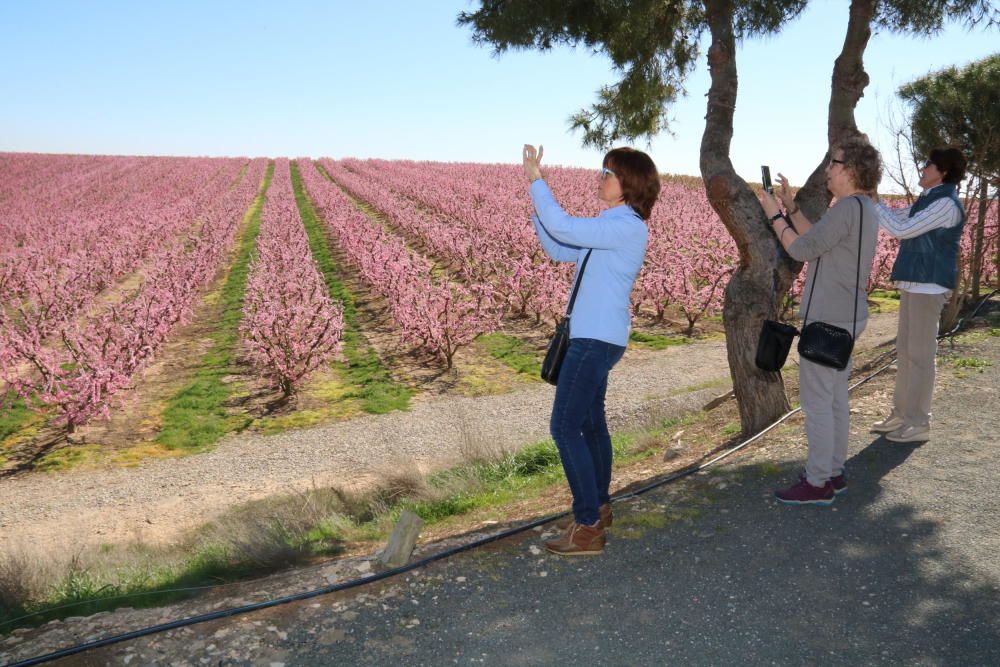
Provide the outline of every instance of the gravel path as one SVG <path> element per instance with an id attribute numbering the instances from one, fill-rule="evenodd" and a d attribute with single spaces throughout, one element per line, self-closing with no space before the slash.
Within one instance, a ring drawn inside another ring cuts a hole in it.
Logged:
<path id="1" fill-rule="evenodd" d="M 137 467 L 36 475 L 0 481 L 0 545 L 42 547 L 60 553 L 88 545 L 140 539 L 152 543 L 168 542 L 231 506 L 267 496 L 316 486 L 364 484 L 402 466 L 427 470 L 460 460 L 465 452 L 485 446 L 517 447 L 544 439 L 554 388 L 540 384 L 508 394 L 471 398 L 447 396 L 414 403 L 410 411 L 361 418 L 269 436 L 245 434 L 229 437 L 210 453 L 185 458 L 147 461 Z M 608 403 L 609 422 L 613 430 L 628 427 L 654 414 L 662 418 L 695 409 L 729 389 L 725 342 L 717 341 L 669 348 L 661 351 L 630 349 L 611 375 Z M 874 316 L 858 347 L 873 347 L 895 336 L 895 314 Z"/>

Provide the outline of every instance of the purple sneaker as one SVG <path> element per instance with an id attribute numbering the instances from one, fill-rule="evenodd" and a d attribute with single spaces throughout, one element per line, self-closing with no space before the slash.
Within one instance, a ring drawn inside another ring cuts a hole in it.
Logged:
<path id="1" fill-rule="evenodd" d="M 847 492 L 847 484 L 845 476 L 842 472 L 841 474 L 831 478 L 830 481 L 833 487 L 835 495 L 840 495 Z M 799 477 L 800 481 L 806 481 L 806 475 L 805 471 L 801 471 Z"/>
<path id="2" fill-rule="evenodd" d="M 835 495 L 832 483 L 828 480 L 823 487 L 814 487 L 804 479 L 785 489 L 775 490 L 775 496 L 781 503 L 794 505 L 813 504 L 823 506 L 832 505 Z"/>
<path id="3" fill-rule="evenodd" d="M 834 490 L 835 495 L 840 495 L 847 492 L 847 484 L 846 479 L 843 473 L 831 478 L 830 482 Z"/>

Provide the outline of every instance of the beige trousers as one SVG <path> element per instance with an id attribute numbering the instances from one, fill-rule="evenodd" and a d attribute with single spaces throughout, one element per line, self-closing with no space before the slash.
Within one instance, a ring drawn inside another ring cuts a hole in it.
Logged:
<path id="1" fill-rule="evenodd" d="M 902 291 L 897 336 L 897 373 L 895 383 L 893 411 L 903 419 L 904 425 L 922 427 L 929 426 L 931 404 L 935 380 L 935 362 L 937 343 L 938 324 L 943 307 L 948 298 L 948 294 L 921 294 Z"/>

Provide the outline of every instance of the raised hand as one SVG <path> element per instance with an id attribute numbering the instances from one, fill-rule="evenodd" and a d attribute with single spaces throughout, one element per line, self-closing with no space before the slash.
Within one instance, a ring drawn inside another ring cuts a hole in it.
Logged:
<path id="1" fill-rule="evenodd" d="M 794 198 L 788 179 L 784 175 L 779 172 L 778 179 L 780 185 L 780 189 L 777 194 L 786 210 L 795 209 Z"/>
<path id="2" fill-rule="evenodd" d="M 544 151 L 543 146 L 539 146 L 537 153 L 534 146 L 527 144 L 523 145 L 523 165 L 525 173 L 530 182 L 543 178 L 540 169 L 540 164 Z"/>

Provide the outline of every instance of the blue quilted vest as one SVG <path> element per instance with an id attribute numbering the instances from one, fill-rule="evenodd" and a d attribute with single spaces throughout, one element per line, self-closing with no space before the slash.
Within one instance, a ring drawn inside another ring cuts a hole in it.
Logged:
<path id="1" fill-rule="evenodd" d="M 946 197 L 950 198 L 958 208 L 962 219 L 958 225 L 948 228 L 937 228 L 919 236 L 903 240 L 890 276 L 893 281 L 904 281 L 936 284 L 949 289 L 954 289 L 957 284 L 957 265 L 959 244 L 966 219 L 966 214 L 958 198 L 956 184 L 945 183 L 933 188 L 918 199 L 910 209 L 909 214 L 911 218 L 937 200 Z"/>

